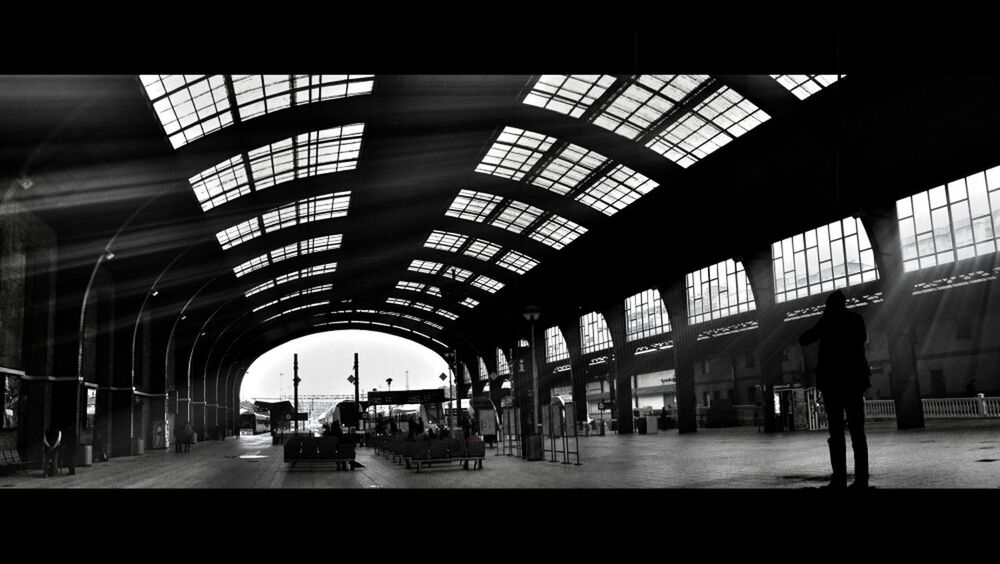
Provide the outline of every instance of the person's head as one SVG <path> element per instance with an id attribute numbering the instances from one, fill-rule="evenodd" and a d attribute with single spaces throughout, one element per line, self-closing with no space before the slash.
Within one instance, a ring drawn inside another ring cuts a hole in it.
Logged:
<path id="1" fill-rule="evenodd" d="M 826 300 L 826 309 L 830 311 L 842 311 L 846 310 L 846 296 L 840 290 L 836 290 L 829 295 Z"/>

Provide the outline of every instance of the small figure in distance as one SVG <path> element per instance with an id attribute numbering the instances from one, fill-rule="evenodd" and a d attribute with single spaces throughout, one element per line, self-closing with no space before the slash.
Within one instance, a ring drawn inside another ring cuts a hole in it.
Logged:
<path id="1" fill-rule="evenodd" d="M 861 315 L 847 310 L 845 296 L 839 289 L 828 296 L 823 315 L 814 326 L 801 335 L 798 344 L 805 346 L 820 340 L 817 367 L 817 386 L 822 393 L 825 405 L 830 435 L 828 442 L 833 475 L 828 488 L 837 489 L 846 487 L 846 444 L 844 434 L 845 411 L 847 416 L 847 426 L 850 432 L 855 461 L 855 481 L 851 489 L 867 489 L 869 480 L 868 452 L 864 426 L 864 392 L 870 385 L 870 370 L 864 348 L 867 337 L 864 321 Z"/>

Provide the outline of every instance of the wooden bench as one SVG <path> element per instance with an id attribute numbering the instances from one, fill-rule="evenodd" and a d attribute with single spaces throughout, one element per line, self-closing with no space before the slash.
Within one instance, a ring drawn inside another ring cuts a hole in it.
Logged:
<path id="1" fill-rule="evenodd" d="M 26 473 L 28 469 L 36 468 L 38 463 L 22 460 L 17 449 L 16 442 L 16 432 L 4 432 L 0 434 L 0 471 L 20 471 Z"/>

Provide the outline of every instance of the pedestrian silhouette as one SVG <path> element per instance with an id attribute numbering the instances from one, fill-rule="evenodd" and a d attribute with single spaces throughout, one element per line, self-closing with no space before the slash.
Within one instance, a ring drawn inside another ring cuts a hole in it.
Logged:
<path id="1" fill-rule="evenodd" d="M 846 461 L 846 445 L 844 433 L 845 416 L 852 443 L 855 461 L 855 481 L 851 488 L 868 488 L 869 475 L 867 442 L 864 430 L 864 391 L 870 387 L 870 370 L 865 354 L 864 347 L 867 337 L 864 321 L 861 315 L 846 310 L 846 298 L 842 292 L 836 291 L 828 296 L 824 312 L 820 320 L 800 337 L 799 344 L 805 346 L 820 340 L 817 368 L 817 386 L 823 395 L 830 435 L 828 442 L 833 475 L 828 488 L 843 488 L 847 486 Z"/>

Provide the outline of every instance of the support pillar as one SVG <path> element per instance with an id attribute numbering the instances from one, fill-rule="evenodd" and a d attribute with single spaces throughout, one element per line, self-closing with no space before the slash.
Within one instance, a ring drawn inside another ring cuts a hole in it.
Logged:
<path id="1" fill-rule="evenodd" d="M 678 428 L 679 433 L 697 432 L 695 384 L 695 372 L 697 329 L 688 323 L 688 306 L 684 276 L 668 281 L 665 285 L 657 286 L 666 307 L 671 324 L 674 344 L 675 370 Z"/>
<path id="2" fill-rule="evenodd" d="M 892 204 L 880 209 L 866 210 L 862 220 L 871 242 L 883 287 L 884 299 L 882 307 L 882 319 L 885 325 L 890 359 L 890 382 L 895 404 L 897 429 L 924 428 L 924 419 L 916 363 L 914 326 L 915 320 L 912 292 L 913 279 L 904 272 L 899 236 L 897 210 Z"/>
<path id="3" fill-rule="evenodd" d="M 764 431 L 769 433 L 779 431 L 775 416 L 773 387 L 777 384 L 783 383 L 783 349 L 788 339 L 782 338 L 783 330 L 783 316 L 776 306 L 771 250 L 769 246 L 752 249 L 745 254 L 742 262 L 750 282 L 755 300 L 758 319 L 757 346 L 760 362 L 761 407 L 763 412 Z"/>
<path id="4" fill-rule="evenodd" d="M 588 374 L 586 360 L 582 353 L 579 322 L 572 324 L 563 324 L 559 326 L 565 338 L 570 358 L 572 390 L 573 403 L 576 405 L 575 412 L 576 423 L 585 423 L 587 419 L 587 411 L 586 388 Z"/>
<path id="5" fill-rule="evenodd" d="M 619 434 L 630 434 L 634 432 L 632 415 L 634 390 L 633 382 L 634 370 L 634 347 L 628 345 L 626 341 L 626 320 L 624 300 L 601 312 L 604 317 L 613 342 L 614 361 L 612 363 L 616 394 L 615 401 Z"/>

